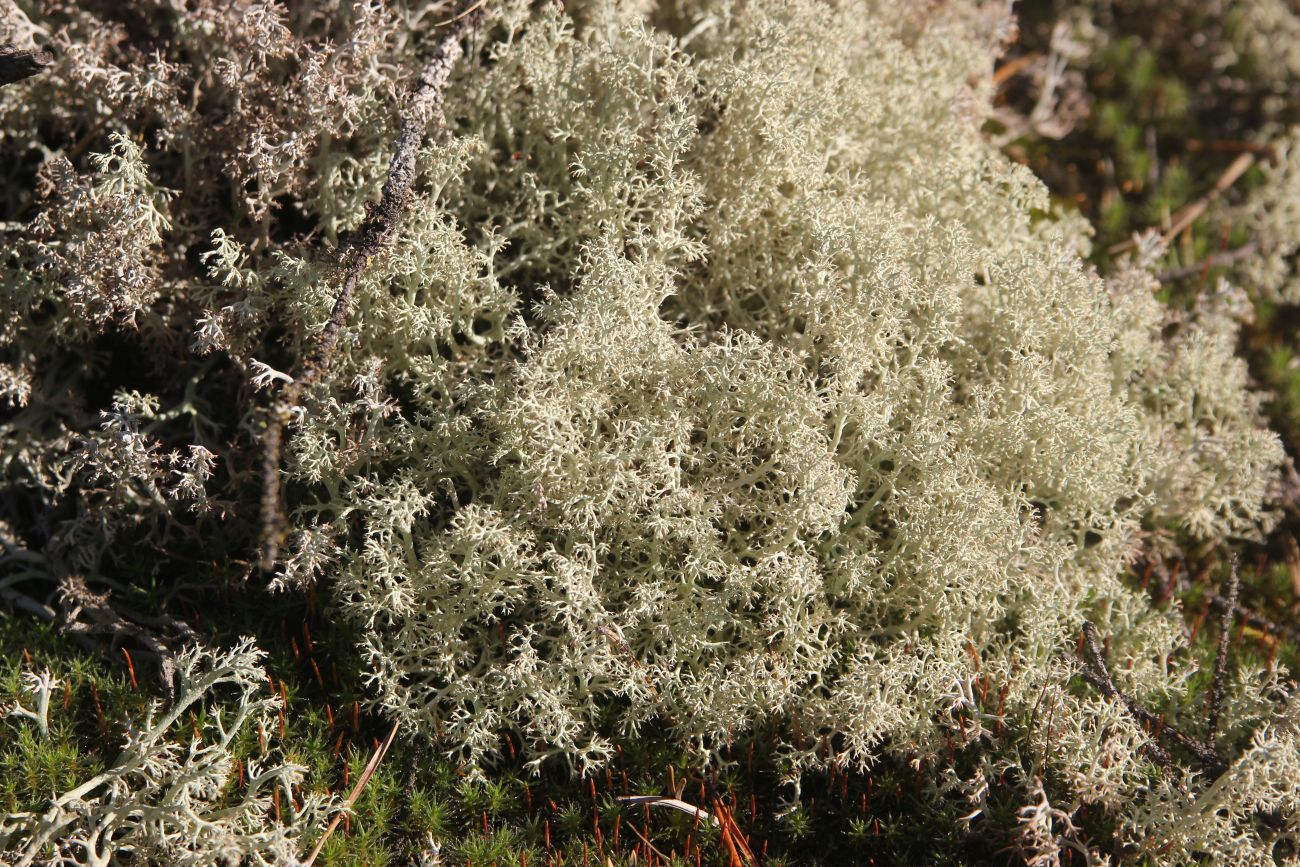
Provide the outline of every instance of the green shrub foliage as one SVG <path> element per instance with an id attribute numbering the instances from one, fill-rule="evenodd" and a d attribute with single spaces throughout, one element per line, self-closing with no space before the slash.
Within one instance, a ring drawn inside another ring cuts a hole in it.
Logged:
<path id="1" fill-rule="evenodd" d="M 1136 554 L 1181 532 L 1206 542 L 1256 534 L 1271 521 L 1264 499 L 1283 455 L 1233 354 L 1237 325 L 1222 304 L 1177 314 L 1156 301 L 1152 241 L 1106 279 L 1082 264 L 1088 227 L 1052 210 L 1041 183 L 986 142 L 994 60 L 1014 27 L 998 4 L 612 2 L 490 5 L 445 96 L 449 131 L 428 138 L 400 230 L 366 268 L 327 376 L 311 383 L 289 430 L 284 466 L 292 538 L 272 583 L 291 590 L 321 581 L 355 624 L 375 705 L 478 770 L 491 765 L 511 735 L 535 763 L 588 772 L 609 758 L 619 737 L 665 728 L 706 764 L 732 735 L 777 720 L 792 780 L 809 767 L 868 767 L 883 753 L 912 760 L 977 823 L 992 779 L 1025 790 L 1016 840 L 1031 863 L 1056 863 L 1082 805 L 1113 813 L 1124 842 L 1172 858 L 1226 853 L 1261 864 L 1297 833 L 1297 708 L 1279 671 L 1242 670 L 1224 702 L 1226 773 L 1216 779 L 1179 753 L 1161 770 L 1143 749 L 1152 737 L 1122 705 L 1073 680 L 1081 623 L 1097 623 L 1117 686 L 1191 733 L 1203 725 L 1179 611 L 1159 611 L 1119 579 Z M 106 26 L 89 11 L 45 3 L 28 18 L 62 50 L 51 73 L 0 92 L 0 147 L 30 167 L 35 217 L 6 229 L 0 380 L 9 403 L 2 463 L 24 506 L 12 532 L 104 575 L 140 569 L 124 538 L 177 554 L 200 533 L 248 556 L 256 535 L 257 416 L 323 330 L 340 283 L 323 249 L 360 223 L 383 182 L 402 92 L 439 33 L 436 11 L 327 3 L 294 12 L 257 0 L 174 12 L 165 55 L 127 52 L 129 21 Z M 103 143 L 102 157 L 42 154 L 42 135 Z M 43 539 L 25 513 L 71 502 Z M 95 390 L 134 363 L 114 402 Z"/>

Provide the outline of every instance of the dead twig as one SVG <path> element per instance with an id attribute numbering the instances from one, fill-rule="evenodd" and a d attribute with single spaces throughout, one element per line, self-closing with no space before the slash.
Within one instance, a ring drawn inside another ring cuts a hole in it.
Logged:
<path id="1" fill-rule="evenodd" d="M 147 614 L 109 601 L 112 589 L 124 590 L 122 585 L 104 576 L 94 576 L 95 585 L 107 585 L 108 589 L 97 593 L 86 578 L 70 571 L 61 558 L 33 552 L 17 539 L 0 534 L 0 565 L 11 562 L 25 564 L 27 569 L 0 579 L 0 598 L 11 607 L 57 625 L 60 631 L 88 650 L 112 659 L 122 652 L 135 680 L 131 654 L 157 660 L 162 685 L 168 698 L 173 699 L 176 648 L 199 642 L 198 636 L 187 623 L 165 613 Z M 18 587 L 29 583 L 43 583 L 54 588 L 44 599 L 38 599 Z"/>
<path id="2" fill-rule="evenodd" d="M 1209 192 L 1197 200 L 1180 209 L 1173 218 L 1169 229 L 1162 234 L 1162 240 L 1167 246 L 1206 212 L 1209 206 L 1237 181 L 1256 161 L 1257 157 L 1255 153 L 1246 152 L 1241 154 L 1233 161 L 1216 182 Z M 1130 239 L 1111 246 L 1107 251 L 1112 255 L 1124 252 L 1136 246 L 1136 239 Z"/>
<path id="3" fill-rule="evenodd" d="M 1226 597 L 1222 606 L 1221 625 L 1207 715 L 1206 747 L 1213 752 L 1217 738 L 1226 677 L 1227 660 L 1232 628 L 1235 618 L 1240 586 L 1237 559 L 1234 554 L 1231 563 L 1231 568 Z"/>
<path id="4" fill-rule="evenodd" d="M 622 796 L 614 798 L 617 802 L 625 804 L 645 804 L 668 807 L 698 818 L 702 821 L 719 826 L 722 825 L 716 816 L 705 810 L 694 806 L 677 798 L 660 796 Z"/>
<path id="5" fill-rule="evenodd" d="M 436 27 L 443 27 L 456 23 L 482 8 L 486 4 L 486 0 L 478 0 L 467 7 L 451 18 L 437 22 L 432 26 Z"/>
<path id="6" fill-rule="evenodd" d="M 1232 609 L 1235 615 L 1241 618 L 1247 624 L 1279 638 L 1285 638 L 1293 642 L 1300 643 L 1300 630 L 1289 624 L 1282 624 L 1270 619 L 1247 606 L 1238 599 Z M 1187 577 L 1189 570 L 1180 570 L 1173 576 L 1163 561 L 1156 561 L 1153 566 L 1167 584 L 1166 596 L 1176 590 L 1181 593 L 1191 589 L 1191 584 Z M 1286 555 L 1288 566 L 1291 570 L 1293 580 L 1296 584 L 1296 595 L 1300 599 L 1300 549 L 1296 549 L 1294 569 L 1290 567 L 1292 563 L 1290 546 L 1295 545 L 1294 537 L 1287 537 L 1288 550 Z M 1204 597 L 1211 605 L 1220 610 L 1226 610 L 1229 603 L 1226 598 L 1207 588 Z"/>
<path id="7" fill-rule="evenodd" d="M 463 54 L 462 38 L 481 13 L 482 1 L 470 4 L 462 0 L 449 30 L 422 71 L 402 113 L 402 121 L 379 204 L 368 203 L 366 219 L 346 245 L 341 258 L 343 281 L 316 347 L 296 377 L 284 389 L 264 419 L 261 511 L 262 531 L 260 567 L 267 572 L 276 566 L 287 531 L 287 520 L 283 512 L 281 470 L 284 430 L 298 411 L 305 392 L 328 371 L 360 279 L 369 260 L 391 243 L 415 177 L 415 158 L 431 122 L 440 133 L 448 126 L 442 109 L 443 91 L 453 68 Z"/>
<path id="8" fill-rule="evenodd" d="M 43 50 L 23 50 L 12 44 L 0 44 L 0 86 L 11 84 L 38 74 L 53 63 L 54 57 L 50 52 Z"/>
<path id="9" fill-rule="evenodd" d="M 1038 60 L 1042 56 L 1037 52 L 1028 52 L 999 66 L 995 71 L 993 77 L 993 83 L 1000 86 Z"/>
<path id="10" fill-rule="evenodd" d="M 1255 255 L 1259 248 L 1258 242 L 1251 241 L 1238 248 L 1211 255 L 1202 260 L 1183 267 L 1171 269 L 1160 273 L 1157 278 L 1160 282 L 1165 283 L 1201 274 L 1213 268 L 1224 267 L 1231 265 Z"/>
<path id="11" fill-rule="evenodd" d="M 145 654 L 156 659 L 163 688 L 169 699 L 174 698 L 175 646 L 198 642 L 198 637 L 186 622 L 165 615 L 149 616 L 109 602 L 109 592 L 95 593 L 81 575 L 65 574 L 59 581 L 58 595 L 63 617 L 62 631 L 84 643 L 95 643 L 104 654 L 111 654 L 127 639 L 133 640 Z"/>
<path id="12" fill-rule="evenodd" d="M 1234 614 L 1242 618 L 1248 624 L 1275 636 L 1285 638 L 1293 642 L 1300 643 L 1300 630 L 1286 625 L 1280 624 L 1254 611 L 1239 602 L 1233 608 Z M 1211 592 L 1207 596 L 1210 603 L 1221 611 L 1226 609 L 1228 602 L 1223 596 Z"/>
<path id="13" fill-rule="evenodd" d="M 1152 729 L 1153 739 L 1145 743 L 1145 749 L 1162 768 L 1169 769 L 1172 765 L 1169 755 L 1156 743 L 1160 738 L 1166 739 L 1191 753 L 1208 775 L 1216 777 L 1226 769 L 1226 765 L 1214 750 L 1186 735 L 1143 707 L 1134 699 L 1116 687 L 1107 668 L 1096 628 L 1091 622 L 1084 622 L 1083 627 L 1083 665 L 1081 673 L 1085 680 L 1099 690 L 1106 697 L 1120 702 L 1134 718 Z"/>

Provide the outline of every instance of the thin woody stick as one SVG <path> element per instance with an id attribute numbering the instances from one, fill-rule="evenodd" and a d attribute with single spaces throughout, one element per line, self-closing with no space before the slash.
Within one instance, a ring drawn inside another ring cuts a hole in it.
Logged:
<path id="1" fill-rule="evenodd" d="M 1210 750 L 1214 750 L 1217 737 L 1226 677 L 1226 665 L 1232 628 L 1235 618 L 1240 585 L 1237 564 L 1237 557 L 1233 555 L 1226 596 L 1222 607 L 1221 626 L 1207 716 L 1207 728 L 1206 745 Z"/>
<path id="2" fill-rule="evenodd" d="M 1237 181 L 1256 162 L 1257 154 L 1248 152 L 1239 155 L 1229 166 L 1208 193 L 1192 203 L 1179 210 L 1173 219 L 1171 226 L 1162 236 L 1162 240 L 1167 246 L 1206 212 L 1209 206 Z M 1111 246 L 1107 251 L 1111 254 L 1117 254 L 1133 248 L 1137 244 L 1133 238 Z"/>
<path id="3" fill-rule="evenodd" d="M 281 464 L 285 429 L 300 406 L 304 393 L 327 373 L 348 315 L 348 310 L 368 260 L 389 245 L 402 215 L 415 175 L 415 157 L 431 121 L 440 133 L 448 126 L 442 110 L 443 90 L 454 67 L 463 54 L 462 37 L 479 16 L 483 2 L 463 3 L 457 16 L 451 20 L 452 27 L 422 71 L 404 109 L 401 128 L 389 166 L 379 204 L 368 204 L 366 220 L 347 244 L 343 254 L 343 282 L 316 347 L 294 380 L 288 384 L 270 409 L 264 423 L 264 449 L 261 507 L 262 533 L 260 567 L 267 572 L 276 565 L 288 529 L 282 502 Z"/>
<path id="4" fill-rule="evenodd" d="M 54 58 L 50 52 L 42 50 L 20 50 L 15 44 L 0 44 L 0 86 L 8 85 L 35 75 L 43 71 L 53 63 Z"/>
<path id="5" fill-rule="evenodd" d="M 1256 154 L 1248 152 L 1241 154 L 1237 157 L 1207 194 L 1190 205 L 1181 210 L 1168 231 L 1164 234 L 1163 239 L 1166 244 L 1170 243 L 1188 227 L 1197 220 L 1220 195 L 1234 184 L 1256 161 Z"/>
<path id="6" fill-rule="evenodd" d="M 1257 241 L 1251 241 L 1238 248 L 1211 255 L 1202 260 L 1183 267 L 1171 269 L 1160 273 L 1157 278 L 1160 282 L 1165 283 L 1200 274 L 1210 269 L 1228 266 L 1244 259 L 1250 258 L 1258 253 L 1259 245 Z"/>
<path id="7" fill-rule="evenodd" d="M 1214 750 L 1192 739 L 1140 705 L 1116 687 L 1107 669 L 1096 627 L 1089 621 L 1083 624 L 1084 652 L 1085 657 L 1081 675 L 1107 697 L 1118 701 L 1139 721 L 1153 728 L 1156 738 L 1166 738 L 1194 755 L 1207 773 L 1217 776 L 1225 770 L 1224 763 Z M 1150 741 L 1145 745 L 1148 752 L 1163 768 L 1170 765 L 1169 755 L 1154 741 Z"/>

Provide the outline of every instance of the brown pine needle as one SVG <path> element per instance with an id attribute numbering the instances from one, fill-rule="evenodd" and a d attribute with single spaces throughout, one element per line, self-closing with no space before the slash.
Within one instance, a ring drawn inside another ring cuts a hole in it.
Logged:
<path id="1" fill-rule="evenodd" d="M 1199 199 L 1180 209 L 1175 215 L 1168 230 L 1162 234 L 1162 240 L 1167 246 L 1201 217 L 1212 203 L 1238 180 L 1256 161 L 1257 157 L 1255 153 L 1246 152 L 1239 155 L 1222 174 L 1211 190 Z M 1107 251 L 1113 255 L 1132 249 L 1136 246 L 1136 240 L 1132 238 L 1111 246 Z"/>
<path id="2" fill-rule="evenodd" d="M 657 805 L 672 808 L 713 824 L 717 826 L 721 825 L 718 819 L 707 811 L 694 806 L 676 798 L 657 796 L 621 796 L 614 799 L 620 803 Z"/>
<path id="3" fill-rule="evenodd" d="M 486 4 L 486 0 L 479 0 L 468 8 L 456 15 L 448 19 L 435 23 L 433 27 L 442 27 L 450 25 L 459 21 L 481 8 Z"/>
<path id="4" fill-rule="evenodd" d="M 302 867 L 311 867 L 326 843 L 345 815 L 349 813 L 366 785 L 377 769 L 394 740 L 400 727 L 400 719 L 394 722 L 386 739 L 375 752 L 346 799 L 341 810 L 337 813 L 318 841 L 309 855 L 304 861 Z"/>

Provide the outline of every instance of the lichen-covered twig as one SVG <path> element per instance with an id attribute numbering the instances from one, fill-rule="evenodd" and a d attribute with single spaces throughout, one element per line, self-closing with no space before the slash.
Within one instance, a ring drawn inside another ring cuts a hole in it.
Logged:
<path id="1" fill-rule="evenodd" d="M 1227 659 L 1232 628 L 1235 618 L 1240 585 L 1237 564 L 1237 557 L 1233 555 L 1226 596 L 1222 605 L 1221 626 L 1207 714 L 1206 747 L 1213 752 L 1217 738 L 1226 677 Z"/>
<path id="2" fill-rule="evenodd" d="M 275 567 L 288 528 L 281 499 L 281 464 L 284 430 L 299 407 L 306 391 L 328 371 L 353 297 L 368 260 L 380 252 L 390 242 L 407 201 L 415 175 L 415 157 L 431 122 L 440 133 L 447 125 L 442 109 L 443 92 L 452 70 L 463 54 L 462 37 L 480 15 L 482 3 L 461 2 L 447 32 L 421 73 L 403 111 L 401 128 L 390 162 L 379 204 L 368 203 L 366 219 L 344 248 L 341 261 L 344 279 L 317 345 L 294 380 L 286 386 L 269 411 L 264 430 L 263 488 L 261 502 L 262 528 L 261 568 L 268 571 Z"/>
<path id="3" fill-rule="evenodd" d="M 53 56 L 50 52 L 42 50 L 23 50 L 12 44 L 1 44 L 0 49 L 0 86 L 11 84 L 38 74 L 53 63 Z"/>
<path id="4" fill-rule="evenodd" d="M 1135 719 L 1151 728 L 1155 739 L 1166 739 L 1191 753 L 1207 774 L 1216 777 L 1226 769 L 1226 765 L 1214 750 L 1190 737 L 1143 707 L 1134 699 L 1117 688 L 1107 668 L 1096 627 L 1090 622 L 1084 622 L 1082 630 L 1084 639 L 1082 677 L 1109 698 L 1119 701 Z M 1155 740 L 1146 742 L 1145 749 L 1157 763 L 1166 768 L 1172 766 L 1169 756 Z"/>

